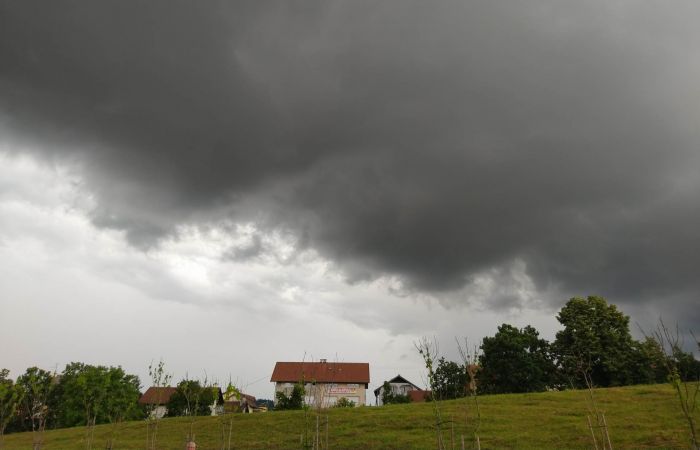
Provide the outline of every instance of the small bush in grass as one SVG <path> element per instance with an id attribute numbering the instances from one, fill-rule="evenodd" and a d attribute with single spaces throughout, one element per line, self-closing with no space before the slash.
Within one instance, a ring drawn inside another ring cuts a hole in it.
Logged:
<path id="1" fill-rule="evenodd" d="M 334 406 L 334 407 L 339 408 L 350 407 L 354 407 L 355 403 L 352 401 L 344 397 L 340 397 L 337 401 Z"/>

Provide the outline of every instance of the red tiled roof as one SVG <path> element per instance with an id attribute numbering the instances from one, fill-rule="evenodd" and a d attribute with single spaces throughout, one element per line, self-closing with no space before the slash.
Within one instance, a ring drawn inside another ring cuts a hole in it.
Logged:
<path id="1" fill-rule="evenodd" d="M 357 383 L 368 384 L 370 381 L 368 363 L 347 363 L 325 362 L 277 362 L 273 371 L 270 382 L 288 382 L 295 383 L 303 380 L 307 382 L 338 383 Z"/>
<path id="2" fill-rule="evenodd" d="M 412 403 L 413 402 L 425 402 L 430 395 L 431 395 L 431 391 L 423 390 L 411 390 L 407 392 L 407 393 Z"/>
<path id="3" fill-rule="evenodd" d="M 169 401 L 171 396 L 177 391 L 177 387 L 151 387 L 139 398 L 138 403 L 143 405 L 152 404 L 160 404 L 158 405 L 167 404 Z"/>
<path id="4" fill-rule="evenodd" d="M 248 404 L 255 406 L 256 404 L 256 399 L 254 396 L 243 393 L 241 393 L 241 400 L 245 400 Z M 236 394 L 231 394 L 228 398 L 224 398 L 226 402 L 233 402 L 238 403 L 238 399 Z"/>

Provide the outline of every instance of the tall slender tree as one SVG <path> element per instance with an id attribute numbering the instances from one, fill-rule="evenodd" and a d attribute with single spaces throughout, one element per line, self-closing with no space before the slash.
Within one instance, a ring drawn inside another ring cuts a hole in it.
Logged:
<path id="1" fill-rule="evenodd" d="M 33 450 L 39 450 L 43 444 L 43 433 L 46 426 L 46 421 L 49 415 L 49 400 L 55 377 L 51 372 L 35 367 L 31 367 L 26 370 L 26 372 L 17 379 L 17 383 L 21 388 L 23 392 L 22 412 L 23 418 L 30 422 L 33 436 Z"/>

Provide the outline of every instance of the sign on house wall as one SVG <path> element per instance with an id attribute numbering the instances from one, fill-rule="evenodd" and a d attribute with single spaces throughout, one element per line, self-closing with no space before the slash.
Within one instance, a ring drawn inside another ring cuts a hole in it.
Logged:
<path id="1" fill-rule="evenodd" d="M 356 393 L 357 385 L 352 385 L 342 386 L 332 385 L 329 391 L 330 394 L 352 394 Z"/>

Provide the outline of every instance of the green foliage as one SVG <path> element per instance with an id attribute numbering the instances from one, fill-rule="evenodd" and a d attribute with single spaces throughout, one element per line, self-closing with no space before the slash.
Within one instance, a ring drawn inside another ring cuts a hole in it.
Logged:
<path id="1" fill-rule="evenodd" d="M 344 397 L 340 397 L 337 401 L 334 406 L 336 408 L 355 407 L 355 402 L 351 401 Z"/>
<path id="2" fill-rule="evenodd" d="M 666 381 L 668 374 L 666 362 L 666 357 L 661 347 L 657 341 L 651 337 L 646 337 L 642 342 L 633 341 L 633 356 L 632 360 L 633 384 L 645 384 L 662 383 Z"/>
<path id="3" fill-rule="evenodd" d="M 107 378 L 105 384 L 107 394 L 104 399 L 101 411 L 105 420 L 110 423 L 119 422 L 125 420 L 134 420 L 143 417 L 143 412 L 138 405 L 140 382 L 138 376 L 126 373 L 121 367 L 109 367 L 107 373 Z"/>
<path id="4" fill-rule="evenodd" d="M 443 400 L 460 398 L 466 395 L 466 388 L 468 383 L 466 370 L 464 366 L 452 361 L 448 361 L 442 356 L 438 361 L 434 374 L 433 393 L 438 400 Z"/>
<path id="5" fill-rule="evenodd" d="M 409 403 L 412 401 L 411 400 L 408 394 L 403 395 L 399 394 L 394 394 L 391 399 L 389 403 L 398 404 L 402 404 Z"/>
<path id="6" fill-rule="evenodd" d="M 681 345 L 676 345 L 672 350 L 672 354 L 671 356 L 675 361 L 678 371 L 679 378 L 683 381 L 700 381 L 700 361 L 697 360 L 692 353 L 684 352 L 680 346 Z"/>
<path id="7" fill-rule="evenodd" d="M 61 377 L 58 387 L 60 391 L 60 403 L 56 406 L 59 410 L 58 421 L 62 426 L 68 426 L 85 425 L 93 419 L 91 412 L 95 410 L 95 404 L 102 399 L 96 397 L 102 394 L 101 390 L 98 384 L 99 375 L 95 373 L 98 370 L 89 369 L 85 364 L 73 362 L 67 365 Z"/>
<path id="8" fill-rule="evenodd" d="M 21 416 L 22 427 L 34 431 L 41 431 L 45 427 L 47 418 L 49 417 L 49 400 L 53 386 L 54 377 L 50 372 L 34 367 L 26 369 L 26 372 L 17 379 L 17 384 L 22 391 L 23 398 Z"/>
<path id="9" fill-rule="evenodd" d="M 298 383 L 294 385 L 291 395 L 286 396 L 284 392 L 276 392 L 276 401 L 275 410 L 291 410 L 302 409 L 304 405 L 304 398 L 305 390 L 303 384 Z"/>
<path id="10" fill-rule="evenodd" d="M 383 404 L 395 404 L 410 403 L 410 397 L 407 395 L 403 395 L 396 393 L 394 393 L 391 385 L 388 381 L 384 381 L 382 388 L 382 400 Z"/>
<path id="11" fill-rule="evenodd" d="M 0 369 L 0 439 L 10 421 L 16 418 L 23 396 L 23 392 L 20 385 L 16 385 L 8 376 L 10 371 L 6 369 Z"/>
<path id="12" fill-rule="evenodd" d="M 527 326 L 521 330 L 508 324 L 504 324 L 499 327 L 495 336 L 484 338 L 481 347 L 482 353 L 479 359 L 478 385 L 481 391 L 487 393 L 510 393 L 543 391 L 555 385 L 556 368 L 552 357 L 549 343 L 545 340 L 539 338 L 539 334 L 532 326 Z"/>
<path id="13" fill-rule="evenodd" d="M 80 425 L 118 422 L 124 420 L 135 419 L 141 417 L 141 412 L 137 404 L 140 384 L 138 377 L 134 375 L 128 375 L 119 367 L 92 366 L 76 362 L 67 365 L 60 378 L 53 401 L 55 405 L 57 426 L 66 427 Z"/>
<path id="14" fill-rule="evenodd" d="M 392 398 L 393 397 L 393 393 L 391 385 L 388 381 L 384 381 L 383 385 L 382 386 L 382 403 L 384 404 L 388 404 Z"/>
<path id="15" fill-rule="evenodd" d="M 225 391 L 223 395 L 225 399 L 235 398 L 236 400 L 241 401 L 242 397 L 242 393 L 241 393 L 240 389 L 231 382 L 229 382 Z"/>
<path id="16" fill-rule="evenodd" d="M 211 415 L 211 406 L 216 402 L 218 395 L 218 388 L 214 388 L 210 386 L 202 386 L 200 381 L 184 379 L 177 386 L 177 390 L 171 397 L 167 405 L 169 417 L 184 416 L 207 416 Z"/>
<path id="17" fill-rule="evenodd" d="M 631 384 L 634 379 L 633 369 L 635 357 L 633 347 L 633 342 L 629 329 L 629 318 L 602 297 L 590 296 L 585 299 L 578 297 L 570 299 L 557 316 L 558 321 L 564 326 L 564 330 L 557 333 L 553 348 L 556 357 L 565 375 L 579 388 L 583 385 L 582 372 L 587 372 L 596 386 L 617 386 Z"/>

